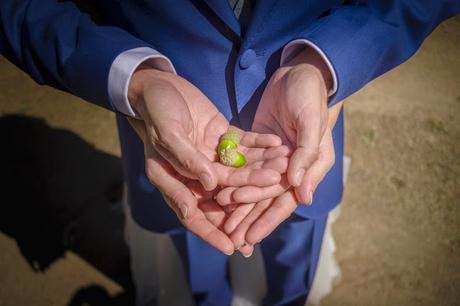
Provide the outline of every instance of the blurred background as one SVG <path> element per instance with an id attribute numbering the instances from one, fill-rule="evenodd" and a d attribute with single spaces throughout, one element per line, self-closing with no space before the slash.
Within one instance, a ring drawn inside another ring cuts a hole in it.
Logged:
<path id="1" fill-rule="evenodd" d="M 438 27 L 413 58 L 396 69 L 374 81 L 346 101 L 346 154 L 351 157 L 351 166 L 343 200 L 341 214 L 333 229 L 337 244 L 336 256 L 342 271 L 342 281 L 321 305 L 390 305 L 460 305 L 460 120 L 460 15 Z M 133 292 L 129 271 L 127 249 L 123 241 L 123 216 L 120 204 L 122 189 L 122 176 L 119 146 L 114 114 L 51 88 L 39 86 L 0 56 L 0 196 L 0 306 L 101 305 L 131 305 Z"/>

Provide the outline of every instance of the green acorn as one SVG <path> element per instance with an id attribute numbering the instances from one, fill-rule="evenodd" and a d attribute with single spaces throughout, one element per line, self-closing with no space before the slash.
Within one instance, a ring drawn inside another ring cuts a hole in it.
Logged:
<path id="1" fill-rule="evenodd" d="M 240 140 L 240 134 L 236 131 L 229 131 L 222 136 L 218 148 L 219 157 L 221 163 L 227 166 L 238 168 L 243 166 L 247 163 L 246 159 L 244 155 L 237 151 L 237 146 Z"/>
<path id="2" fill-rule="evenodd" d="M 218 147 L 218 152 L 220 152 L 225 149 L 229 148 L 234 149 L 236 150 L 237 146 L 237 144 L 230 140 L 225 139 L 221 139 L 221 140 Z"/>
<path id="3" fill-rule="evenodd" d="M 236 167 L 234 168 L 239 168 L 245 165 L 247 161 L 246 160 L 245 156 L 239 152 L 235 149 L 230 147 L 224 149 L 219 152 L 219 155 L 221 163 L 227 166 Z"/>

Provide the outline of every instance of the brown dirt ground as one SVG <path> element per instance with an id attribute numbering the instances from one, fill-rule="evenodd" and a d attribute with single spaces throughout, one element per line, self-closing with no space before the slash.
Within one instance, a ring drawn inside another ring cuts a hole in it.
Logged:
<path id="1" fill-rule="evenodd" d="M 353 159 L 342 205 L 342 214 L 334 227 L 338 250 L 337 255 L 343 274 L 342 281 L 322 305 L 460 305 L 460 123 L 460 15 L 441 25 L 426 41 L 416 55 L 403 65 L 373 82 L 346 101 L 346 153 Z M 11 188 L 6 188 L 9 178 L 2 182 L 2 213 L 0 219 L 0 306 L 40 305 L 123 305 L 122 296 L 129 283 L 118 266 L 126 267 L 126 250 L 121 247 L 120 212 L 113 202 L 119 195 L 119 146 L 113 114 L 68 95 L 46 87 L 40 87 L 0 56 L 0 123 L 8 122 L 0 127 L 3 143 L 0 150 L 9 152 L 8 158 L 23 154 L 31 145 L 40 157 L 39 166 L 32 164 L 32 172 L 38 169 L 54 169 L 52 174 L 32 175 L 30 188 L 37 188 L 36 182 L 43 179 L 54 188 L 59 185 L 59 196 L 46 194 L 42 197 L 52 202 L 76 204 L 59 211 L 58 217 L 67 221 L 55 226 L 67 239 L 47 240 L 51 224 L 42 220 L 44 201 L 24 188 L 11 200 Z M 97 167 L 98 176 L 94 177 L 94 168 L 87 169 L 86 158 L 95 160 L 94 167 L 109 159 L 117 170 L 109 174 Z M 27 146 L 10 152 L 11 140 L 21 136 L 28 141 Z M 48 154 L 63 154 L 70 158 L 53 167 L 45 163 L 54 160 Z M 114 232 L 116 241 L 107 241 L 102 234 Z M 87 183 L 86 188 L 67 188 L 70 180 L 72 186 Z M 17 205 L 18 194 L 24 194 L 24 203 Z M 115 259 L 107 264 L 107 257 L 121 257 L 121 264 Z M 73 177 L 81 175 L 86 170 L 84 183 Z M 45 210 L 45 217 L 56 216 L 56 212 Z M 58 249 L 53 255 L 47 250 L 50 245 Z M 104 189 L 93 183 L 103 180 Z M 74 139 L 64 145 L 59 139 Z M 22 184 L 29 174 L 16 180 Z M 107 215 L 115 221 L 106 223 Z M 22 170 L 28 173 L 29 163 Z M 7 165 L 8 171 L 18 169 Z M 44 119 L 40 123 L 30 118 Z M 27 127 L 33 127 L 32 136 Z M 26 223 L 23 215 L 29 216 Z"/>

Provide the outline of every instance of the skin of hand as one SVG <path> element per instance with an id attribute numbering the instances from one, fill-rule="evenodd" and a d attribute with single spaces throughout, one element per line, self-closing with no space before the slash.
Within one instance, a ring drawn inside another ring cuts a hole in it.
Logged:
<path id="1" fill-rule="evenodd" d="M 169 205 L 178 215 L 182 223 L 190 230 L 226 254 L 233 252 L 234 247 L 228 237 L 224 239 L 225 234 L 216 227 L 216 223 L 207 218 L 206 208 L 213 206 L 208 203 L 215 203 L 210 212 L 216 211 L 217 204 L 206 197 L 196 197 L 208 190 L 216 190 L 218 184 L 222 186 L 238 186 L 253 185 L 262 187 L 277 184 L 281 176 L 279 172 L 263 165 L 269 161 L 272 165 L 286 153 L 286 147 L 281 145 L 281 140 L 278 136 L 239 131 L 242 136 L 238 149 L 247 156 L 248 165 L 238 169 L 224 166 L 218 162 L 216 150 L 220 136 L 230 128 L 228 121 L 198 89 L 184 79 L 171 73 L 142 67 L 133 74 L 128 92 L 130 102 L 135 110 L 139 113 L 143 120 L 128 119 L 144 143 L 146 174 L 150 180 L 163 194 Z M 195 183 L 199 180 L 203 188 L 199 189 Z M 193 180 L 193 189 L 187 186 L 191 184 L 189 180 Z"/>
<path id="2" fill-rule="evenodd" d="M 282 139 L 284 144 L 290 148 L 292 154 L 287 162 L 287 175 L 280 184 L 263 188 L 254 188 L 250 186 L 239 188 L 227 188 L 220 192 L 217 198 L 220 205 L 227 205 L 234 202 L 241 203 L 253 203 L 278 196 L 290 186 L 294 186 L 295 193 L 299 202 L 309 205 L 312 201 L 314 190 L 313 184 L 304 178 L 306 172 L 313 163 L 318 159 L 320 142 L 325 132 L 328 123 L 327 90 L 331 87 L 332 81 L 329 68 L 319 54 L 313 49 L 307 47 L 301 50 L 274 73 L 266 87 L 256 113 L 252 129 L 254 131 L 279 135 Z M 283 174 L 286 169 L 279 169 Z"/>
<path id="3" fill-rule="evenodd" d="M 176 214 L 181 223 L 189 230 L 219 250 L 228 255 L 232 254 L 235 248 L 233 243 L 223 229 L 228 214 L 215 200 L 219 187 L 212 191 L 206 191 L 201 184 L 196 180 L 187 178 L 181 175 L 174 169 L 170 163 L 157 153 L 153 147 L 146 140 L 146 129 L 144 121 L 128 118 L 128 120 L 144 143 L 146 163 L 146 168 L 148 172 L 148 176 L 152 183 L 162 192 L 163 196 L 170 207 Z M 256 169 L 263 167 L 263 163 L 277 164 L 279 160 L 284 160 L 287 148 L 283 146 L 265 148 L 257 147 L 266 143 L 265 136 L 249 132 L 245 133 L 241 131 L 243 136 L 240 143 L 246 145 L 241 148 L 246 153 L 248 163 L 244 170 Z M 185 215 L 179 206 L 180 201 L 187 201 L 189 206 Z M 242 172 L 239 170 L 235 170 L 233 175 L 240 176 L 237 172 Z M 224 167 L 230 169 L 234 168 Z M 261 166 L 258 165 L 262 162 Z"/>
<path id="4" fill-rule="evenodd" d="M 284 169 L 277 169 L 282 173 L 286 172 L 279 184 L 263 188 L 254 188 L 250 185 L 239 188 L 232 187 L 224 188 L 216 198 L 220 205 L 231 205 L 233 212 L 224 225 L 224 230 L 233 237 L 236 247 L 246 245 L 241 250 L 244 256 L 252 253 L 251 243 L 260 241 L 250 236 L 258 236 L 265 237 L 264 232 L 269 233 L 294 210 L 278 204 L 285 202 L 301 202 L 308 205 L 312 203 L 314 190 L 333 165 L 335 158 L 331 133 L 333 127 L 340 110 L 341 103 L 328 111 L 327 104 L 327 89 L 331 87 L 332 79 L 329 69 L 318 53 L 310 48 L 304 48 L 274 73 L 267 85 L 256 113 L 253 125 L 253 131 L 278 134 L 282 139 L 284 144 L 288 145 L 292 154 L 285 162 Z M 252 219 L 260 209 L 267 210 L 266 221 L 270 221 L 269 226 L 256 219 Z M 253 222 L 252 231 L 248 232 L 245 240 L 246 231 Z M 233 203 L 248 203 L 244 205 L 237 205 Z M 330 111 L 333 116 L 328 120 Z"/>
<path id="5" fill-rule="evenodd" d="M 265 89 L 256 113 L 252 129 L 253 131 L 274 133 L 282 138 L 284 144 L 288 145 L 293 151 L 288 163 L 287 176 L 287 182 L 294 187 L 295 193 L 300 202 L 310 204 L 314 191 L 313 186 L 304 178 L 306 172 L 318 158 L 320 144 L 326 131 L 328 123 L 328 109 L 327 105 L 328 89 L 332 87 L 332 78 L 329 68 L 318 53 L 307 46 L 275 72 L 271 78 Z"/>
<path id="6" fill-rule="evenodd" d="M 255 203 L 245 204 L 240 204 L 233 211 L 231 215 L 227 218 L 223 227 L 225 232 L 229 235 L 235 246 L 245 257 L 250 257 L 254 249 L 253 245 L 259 242 L 270 234 L 277 226 L 291 215 L 297 207 L 298 203 L 298 199 L 293 187 L 281 183 L 281 188 L 288 187 L 280 194 L 272 198 L 265 199 Z M 324 134 L 320 142 L 319 147 L 318 157 L 308 169 L 304 175 L 302 185 L 305 183 L 311 185 L 314 190 L 331 168 L 335 161 L 335 154 L 332 136 L 332 131 L 340 112 L 342 105 L 342 101 L 329 109 L 328 123 Z M 287 182 L 287 178 L 281 181 Z"/>
<path id="7" fill-rule="evenodd" d="M 241 186 L 249 184 L 259 186 L 269 186 L 277 183 L 280 179 L 279 173 L 270 169 L 262 169 L 258 171 L 250 171 L 244 168 L 239 171 L 225 167 L 217 162 L 217 154 L 216 149 L 220 136 L 228 131 L 229 123 L 225 118 L 198 88 L 179 76 L 154 69 L 144 69 L 140 68 L 134 74 L 131 80 L 128 92 L 129 101 L 145 123 L 146 132 L 145 136 L 157 152 L 173 166 L 175 170 L 185 177 L 199 180 L 206 190 L 214 190 L 218 184 L 224 186 Z M 281 145 L 280 138 L 274 135 L 260 135 L 256 133 L 243 134 L 245 141 L 240 149 L 244 151 L 244 144 L 264 147 Z M 239 175 L 243 173 L 248 176 Z"/>

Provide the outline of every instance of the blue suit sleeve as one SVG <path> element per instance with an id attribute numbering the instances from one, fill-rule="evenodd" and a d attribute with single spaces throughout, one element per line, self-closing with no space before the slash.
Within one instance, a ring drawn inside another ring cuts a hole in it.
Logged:
<path id="1" fill-rule="evenodd" d="M 8 59 L 31 76 L 38 84 L 46 84 L 71 93 L 84 99 L 111 110 L 115 110 L 108 95 L 107 82 L 111 65 L 114 59 L 121 53 L 127 50 L 139 47 L 152 47 L 146 43 L 134 37 L 120 28 L 96 25 L 88 15 L 82 13 L 73 3 L 54 0 L 0 0 L 0 51 Z"/>
<path id="2" fill-rule="evenodd" d="M 416 51 L 423 41 L 434 29 L 440 22 L 458 13 L 460 9 L 460 0 L 443 1 L 421 0 L 416 1 L 408 0 L 381 1 L 369 0 L 367 1 L 350 1 L 332 10 L 328 15 L 321 18 L 313 25 L 300 34 L 299 38 L 308 39 L 319 47 L 325 54 L 332 64 L 337 76 L 337 93 L 330 98 L 330 106 L 344 99 L 358 90 L 375 78 L 405 61 Z"/>

